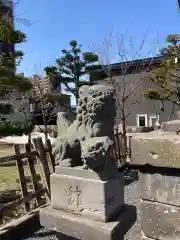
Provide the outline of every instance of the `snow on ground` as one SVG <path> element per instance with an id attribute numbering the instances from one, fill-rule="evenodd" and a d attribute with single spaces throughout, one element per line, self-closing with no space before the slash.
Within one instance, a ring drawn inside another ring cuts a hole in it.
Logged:
<path id="1" fill-rule="evenodd" d="M 28 141 L 28 136 L 26 135 L 22 135 L 24 136 L 10 136 L 2 138 L 0 138 L 0 143 L 16 144 L 26 144 Z M 45 137 L 43 133 L 35 132 L 33 132 L 32 135 L 32 139 L 35 138 L 41 137 L 44 144 L 45 142 Z M 50 140 L 52 144 L 55 140 L 56 139 L 49 136 L 48 137 Z"/>

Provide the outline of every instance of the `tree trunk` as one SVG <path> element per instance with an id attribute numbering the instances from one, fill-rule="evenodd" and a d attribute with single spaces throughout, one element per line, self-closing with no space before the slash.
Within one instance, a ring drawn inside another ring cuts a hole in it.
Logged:
<path id="1" fill-rule="evenodd" d="M 123 101 L 122 112 L 122 132 L 123 142 L 122 140 L 123 144 L 123 163 L 127 162 L 126 161 L 127 149 L 127 135 L 126 124 L 125 109 L 124 103 Z"/>
<path id="2" fill-rule="evenodd" d="M 28 133 L 28 145 L 29 143 L 31 147 L 32 138 L 31 140 L 31 133 L 32 132 Z"/>
<path id="3" fill-rule="evenodd" d="M 43 126 L 45 126 L 45 133 L 44 131 L 45 137 L 45 143 L 47 141 L 48 137 L 48 132 L 47 123 Z"/>
<path id="4" fill-rule="evenodd" d="M 76 106 L 78 104 L 79 92 L 78 81 L 79 83 L 79 78 L 77 79 L 75 79 L 75 91 L 76 97 L 75 95 L 76 101 Z"/>
<path id="5" fill-rule="evenodd" d="M 122 119 L 122 132 L 123 142 L 122 140 L 123 144 L 123 160 L 122 158 L 124 164 L 126 162 L 127 148 L 127 135 L 126 124 L 126 120 L 124 119 Z"/>
<path id="6" fill-rule="evenodd" d="M 45 145 L 48 138 L 48 133 L 47 120 L 46 122 L 47 118 L 46 120 L 46 115 L 44 111 L 43 109 L 42 111 L 43 121 L 44 125 L 44 129 L 45 141 Z"/>

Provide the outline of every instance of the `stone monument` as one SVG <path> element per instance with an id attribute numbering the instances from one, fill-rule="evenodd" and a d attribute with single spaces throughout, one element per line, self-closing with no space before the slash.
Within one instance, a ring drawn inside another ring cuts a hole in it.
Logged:
<path id="1" fill-rule="evenodd" d="M 101 239 L 105 240 L 116 239 L 123 239 L 124 234 L 131 226 L 136 218 L 136 211 L 134 207 L 127 207 L 124 203 L 124 184 L 123 173 L 120 173 L 112 156 L 113 138 L 113 131 L 116 113 L 116 106 L 114 96 L 114 89 L 107 85 L 94 85 L 92 86 L 83 86 L 80 88 L 76 119 L 56 140 L 53 147 L 53 152 L 56 163 L 55 173 L 51 175 L 51 204 L 40 211 L 40 220 L 42 225 L 77 239 Z"/>
<path id="2" fill-rule="evenodd" d="M 140 204 L 141 228 L 141 233 L 134 240 L 175 240 L 180 239 L 180 165 L 180 135 L 178 134 L 180 131 L 180 119 L 169 121 L 163 123 L 160 130 L 131 137 L 131 149 L 132 163 L 138 165 L 139 165 L 139 175 L 140 197 L 141 197 Z M 180 117 L 178 112 L 176 117 Z"/>

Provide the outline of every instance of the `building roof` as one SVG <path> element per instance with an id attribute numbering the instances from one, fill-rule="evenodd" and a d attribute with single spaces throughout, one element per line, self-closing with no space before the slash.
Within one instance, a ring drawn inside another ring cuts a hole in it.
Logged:
<path id="1" fill-rule="evenodd" d="M 94 69 L 90 69 L 89 72 L 90 81 L 93 81 L 102 79 L 107 76 L 106 71 L 107 68 L 110 72 L 111 70 L 112 75 L 115 76 L 120 74 L 123 68 L 123 66 L 128 66 L 127 71 L 126 69 L 126 74 L 134 72 L 135 70 L 137 71 L 141 71 L 144 69 L 148 70 L 148 66 L 154 66 L 158 65 L 164 60 L 164 56 L 157 56 L 159 57 L 147 58 L 130 61 L 123 62 L 119 63 L 115 63 L 108 65 L 99 65 L 97 68 L 97 65 Z M 139 67 L 139 68 L 137 67 L 138 65 Z"/>

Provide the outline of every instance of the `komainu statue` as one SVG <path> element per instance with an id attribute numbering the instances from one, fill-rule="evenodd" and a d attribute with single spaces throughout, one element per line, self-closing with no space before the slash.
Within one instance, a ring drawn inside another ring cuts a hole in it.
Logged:
<path id="1" fill-rule="evenodd" d="M 99 84 L 100 85 L 86 86 L 82 86 L 79 91 L 79 96 L 76 114 L 77 113 L 75 121 L 64 131 L 62 135 L 58 136 L 53 146 L 53 153 L 55 157 L 56 164 L 61 166 L 72 167 L 81 166 L 85 169 L 91 169 L 97 172 L 102 171 L 107 167 L 112 160 L 110 156 L 110 151 L 113 144 L 112 137 L 116 112 L 115 100 L 114 95 L 114 90 L 111 86 Z"/>

